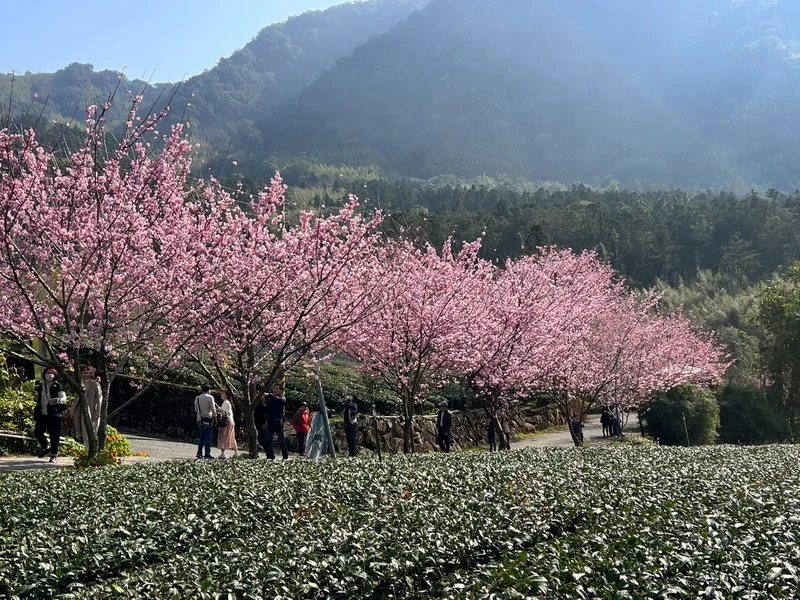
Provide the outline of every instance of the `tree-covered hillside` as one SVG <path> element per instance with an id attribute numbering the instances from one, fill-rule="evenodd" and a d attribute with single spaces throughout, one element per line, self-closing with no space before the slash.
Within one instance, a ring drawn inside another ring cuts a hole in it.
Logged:
<path id="1" fill-rule="evenodd" d="M 392 31 L 369 41 L 286 104 L 264 128 L 268 154 L 305 154 L 335 162 L 377 164 L 401 176 L 430 177 L 446 173 L 467 176 L 504 173 L 529 179 L 601 184 L 617 180 L 628 186 L 641 183 L 705 187 L 750 182 L 788 189 L 795 185 L 795 137 L 800 132 L 796 29 L 800 10 L 786 2 L 712 0 L 708 3 L 684 0 L 656 5 L 626 0 L 556 2 L 552 0 L 436 0 Z"/>

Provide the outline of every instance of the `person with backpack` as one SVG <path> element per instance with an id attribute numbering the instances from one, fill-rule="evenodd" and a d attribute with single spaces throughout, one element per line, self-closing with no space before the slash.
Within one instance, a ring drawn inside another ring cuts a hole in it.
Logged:
<path id="1" fill-rule="evenodd" d="M 234 450 L 234 456 L 238 456 L 238 446 L 236 440 L 234 415 L 232 405 L 225 391 L 221 392 L 222 405 L 216 409 L 218 433 L 218 448 L 221 452 L 219 459 L 226 459 L 226 450 Z"/>
<path id="2" fill-rule="evenodd" d="M 52 369 L 47 369 L 44 374 L 43 380 L 36 383 L 34 390 L 34 395 L 36 403 L 34 409 L 34 420 L 35 424 L 34 435 L 40 447 L 39 458 L 44 458 L 49 454 L 51 463 L 55 462 L 58 455 L 62 426 L 62 417 L 66 407 L 66 394 L 62 389 L 60 384 L 56 379 L 56 371 Z M 49 435 L 49 443 L 45 434 Z"/>
<path id="3" fill-rule="evenodd" d="M 311 427 L 311 420 L 310 411 L 307 403 L 303 401 L 292 419 L 291 424 L 297 435 L 298 445 L 298 455 L 305 456 L 306 439 Z"/>
<path id="4" fill-rule="evenodd" d="M 199 440 L 197 454 L 197 459 L 212 459 L 211 450 L 211 444 L 213 436 L 213 428 L 216 422 L 216 406 L 214 398 L 210 393 L 210 386 L 204 384 L 201 389 L 202 393 L 195 398 L 195 408 L 197 421 L 199 432 Z"/>
<path id="5" fill-rule="evenodd" d="M 283 394 L 285 389 L 283 379 L 273 387 L 272 393 L 266 396 L 265 400 L 266 418 L 267 416 L 265 447 L 267 454 L 267 458 L 271 460 L 275 459 L 273 444 L 273 438 L 277 433 L 279 446 L 284 460 L 289 459 L 288 448 L 284 435 L 284 419 L 286 403 L 286 399 Z"/>

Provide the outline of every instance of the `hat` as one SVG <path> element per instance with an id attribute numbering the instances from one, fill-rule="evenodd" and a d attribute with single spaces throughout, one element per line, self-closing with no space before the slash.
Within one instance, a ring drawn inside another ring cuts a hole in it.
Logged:
<path id="1" fill-rule="evenodd" d="M 444 400 L 438 403 L 439 408 L 440 407 L 446 407 L 448 406 L 448 402 Z"/>
<path id="2" fill-rule="evenodd" d="M 301 401 L 300 404 L 301 407 L 308 407 L 308 403 L 305 401 Z"/>

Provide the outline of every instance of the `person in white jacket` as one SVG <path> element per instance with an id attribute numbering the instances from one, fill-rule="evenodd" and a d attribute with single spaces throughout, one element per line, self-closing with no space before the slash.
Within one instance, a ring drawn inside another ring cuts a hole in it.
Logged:
<path id="1" fill-rule="evenodd" d="M 202 392 L 195 400 L 195 408 L 200 437 L 198 445 L 197 458 L 202 459 L 212 459 L 211 450 L 211 445 L 213 434 L 213 428 L 216 422 L 216 406 L 214 398 L 210 393 L 210 386 L 204 385 L 202 388 Z"/>

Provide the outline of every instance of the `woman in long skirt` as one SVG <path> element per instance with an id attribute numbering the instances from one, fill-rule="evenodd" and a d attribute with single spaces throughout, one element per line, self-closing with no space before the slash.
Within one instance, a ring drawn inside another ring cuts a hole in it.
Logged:
<path id="1" fill-rule="evenodd" d="M 218 408 L 218 423 L 221 423 L 218 427 L 218 449 L 221 450 L 220 459 L 226 459 L 226 450 L 233 450 L 235 456 L 238 456 L 238 448 L 235 436 L 235 425 L 232 404 L 228 398 L 226 392 L 221 392 L 222 406 Z"/>

